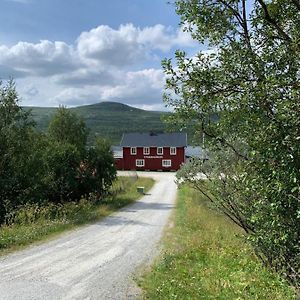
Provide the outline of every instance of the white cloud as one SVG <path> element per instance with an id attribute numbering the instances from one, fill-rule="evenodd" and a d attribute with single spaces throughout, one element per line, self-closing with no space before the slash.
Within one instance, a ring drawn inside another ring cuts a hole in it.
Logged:
<path id="1" fill-rule="evenodd" d="M 0 63 L 0 80 L 3 79 L 7 79 L 11 77 L 14 78 L 20 78 L 28 76 L 29 74 L 23 71 L 21 71 L 6 65 L 4 65 Z"/>
<path id="2" fill-rule="evenodd" d="M 91 68 L 82 68 L 69 73 L 64 74 L 53 77 L 54 82 L 60 85 L 71 86 L 99 85 L 99 86 L 115 84 L 118 80 L 118 74 L 121 73 L 116 70 L 113 71 L 105 69 L 100 69 L 89 67 Z"/>
<path id="3" fill-rule="evenodd" d="M 167 107 L 162 103 L 156 103 L 151 105 L 147 104 L 141 104 L 133 105 L 136 107 L 144 110 L 159 111 L 167 111 Z"/>
<path id="4" fill-rule="evenodd" d="M 160 24 L 151 27 L 147 27 L 139 31 L 138 40 L 142 44 L 150 46 L 153 49 L 158 49 L 165 52 L 170 51 L 171 48 L 176 46 L 185 47 L 191 47 L 195 46 L 195 42 L 188 33 L 182 31 L 182 28 L 180 28 L 174 33 L 171 27 L 166 27 Z"/>
<path id="5" fill-rule="evenodd" d="M 39 93 L 39 91 L 34 85 L 30 85 L 26 88 L 25 93 L 28 97 L 33 97 L 38 95 Z"/>
<path id="6" fill-rule="evenodd" d="M 86 32 L 81 33 L 73 44 L 68 44 L 64 42 L 43 40 L 37 43 L 19 42 L 12 46 L 0 45 L 0 78 L 6 79 L 10 75 L 18 79 L 18 87 L 24 104 L 38 105 L 41 100 L 45 101 L 42 105 L 57 105 L 61 103 L 71 106 L 92 103 L 96 101 L 118 101 L 129 104 L 142 105 L 155 108 L 161 106 L 161 96 L 164 83 L 164 75 L 162 70 L 144 67 L 156 63 L 162 52 L 166 53 L 174 47 L 187 47 L 194 48 L 194 41 L 180 29 L 176 30 L 159 24 L 153 26 L 142 28 L 137 27 L 132 24 L 125 24 L 116 29 L 103 25 Z"/>
<path id="7" fill-rule="evenodd" d="M 89 59 L 98 60 L 103 63 L 107 63 L 120 66 L 133 63 L 146 58 L 148 53 L 156 49 L 166 52 L 170 50 L 173 46 L 190 47 L 195 46 L 195 41 L 193 41 L 189 34 L 184 32 L 180 29 L 174 32 L 171 27 L 167 27 L 161 24 L 157 24 L 151 27 L 140 28 L 136 27 L 132 24 L 125 24 L 127 25 L 122 25 L 116 30 L 108 26 L 102 25 L 87 32 L 83 32 L 77 40 L 78 46 L 78 51 L 81 57 Z"/>
<path id="8" fill-rule="evenodd" d="M 164 83 L 164 75 L 161 69 L 146 69 L 141 71 L 131 72 L 123 72 L 119 77 L 119 81 L 113 84 L 104 86 L 98 85 L 73 87 L 64 89 L 50 100 L 55 105 L 63 104 L 65 105 L 72 106 L 82 104 L 88 104 L 101 101 L 119 101 L 128 104 L 137 105 L 142 104 L 150 106 L 156 106 L 161 105 L 162 90 Z"/>
<path id="9" fill-rule="evenodd" d="M 81 33 L 74 45 L 68 45 L 67 43 L 59 41 L 52 42 L 47 40 L 42 40 L 38 43 L 19 42 L 11 47 L 0 45 L 0 64 L 8 70 L 12 70 L 13 75 L 50 76 L 64 74 L 68 74 L 62 77 L 64 82 L 68 81 L 67 77 L 70 76 L 70 83 L 81 78 L 86 82 L 88 77 L 92 77 L 89 71 L 91 70 L 92 75 L 96 73 L 104 73 L 110 68 L 118 69 L 127 67 L 137 66 L 150 58 L 156 61 L 157 57 L 156 49 L 164 52 L 168 51 L 175 46 L 190 47 L 194 46 L 194 41 L 185 33 L 180 30 L 174 32 L 170 27 L 166 27 L 160 24 L 140 29 L 132 24 L 125 24 L 116 29 L 103 25 L 86 32 Z"/>
<path id="10" fill-rule="evenodd" d="M 100 62 L 101 63 L 117 66 L 127 65 L 144 59 L 146 50 L 143 44 L 142 44 L 137 41 L 139 29 L 130 24 L 125 25 L 121 25 L 117 31 L 108 26 L 102 25 L 88 32 L 83 32 L 80 36 L 77 41 L 78 42 L 77 46 L 79 54 L 83 59 L 92 59 Z"/>
<path id="11" fill-rule="evenodd" d="M 161 102 L 161 95 L 164 83 L 164 75 L 162 71 L 158 69 L 146 69 L 141 71 L 133 72 L 127 72 L 120 83 L 114 86 L 106 88 L 102 94 L 102 100 L 122 100 L 127 102 L 131 104 Z"/>
<path id="12" fill-rule="evenodd" d="M 20 42 L 10 48 L 6 46 L 0 46 L 0 63 L 17 71 L 24 72 L 32 75 L 49 76 L 61 73 L 65 73 L 79 67 L 76 51 L 74 51 L 72 46 L 70 46 L 63 42 L 52 42 L 45 40 L 43 40 L 36 44 L 24 42 Z"/>
<path id="13" fill-rule="evenodd" d="M 53 105 L 57 106 L 61 104 L 68 106 L 73 106 L 89 104 L 97 102 L 100 100 L 100 92 L 98 87 L 88 88 L 85 87 L 81 88 L 75 87 L 77 88 L 67 88 L 58 93 L 56 96 L 51 99 L 51 103 L 53 103 Z"/>

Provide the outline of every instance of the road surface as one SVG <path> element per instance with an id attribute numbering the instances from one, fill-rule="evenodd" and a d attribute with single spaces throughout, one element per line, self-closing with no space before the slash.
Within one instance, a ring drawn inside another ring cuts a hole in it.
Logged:
<path id="1" fill-rule="evenodd" d="M 141 176 L 150 175 L 158 181 L 147 195 L 137 202 L 104 219 L 99 222 L 65 234 L 57 239 L 19 252 L 5 257 L 0 257 L 0 300 L 55 299 L 135 299 L 139 291 L 135 286 L 132 278 L 137 268 L 150 261 L 157 253 L 160 238 L 174 204 L 176 193 L 176 187 L 174 181 L 174 173 L 145 173 Z"/>

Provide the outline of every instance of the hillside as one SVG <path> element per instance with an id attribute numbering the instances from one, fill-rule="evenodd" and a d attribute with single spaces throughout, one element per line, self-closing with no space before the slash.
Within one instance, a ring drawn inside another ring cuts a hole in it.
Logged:
<path id="1" fill-rule="evenodd" d="M 165 126 L 161 120 L 161 117 L 167 113 L 154 111 L 148 111 L 136 108 L 123 104 L 115 102 L 103 102 L 95 104 L 77 107 L 69 109 L 73 111 L 84 118 L 87 126 L 90 130 L 90 134 L 89 141 L 92 142 L 95 138 L 97 136 L 109 138 L 114 145 L 119 143 L 124 132 L 148 132 L 150 131 L 161 132 L 165 130 Z M 33 117 L 37 124 L 37 128 L 42 131 L 46 130 L 51 119 L 57 108 L 41 107 L 24 107 L 25 110 L 31 110 Z"/>

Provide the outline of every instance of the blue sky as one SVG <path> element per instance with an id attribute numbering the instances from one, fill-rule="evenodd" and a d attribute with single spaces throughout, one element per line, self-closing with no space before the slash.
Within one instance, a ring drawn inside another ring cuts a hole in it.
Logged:
<path id="1" fill-rule="evenodd" d="M 183 49 L 192 55 L 199 50 L 199 45 L 192 40 L 188 34 L 182 32 L 178 24 L 180 19 L 175 13 L 175 8 L 164 0 L 0 0 L 0 78 L 5 79 L 12 75 L 15 79 L 20 96 L 23 105 L 54 106 L 61 104 L 69 106 L 74 106 L 94 103 L 102 101 L 116 101 L 147 109 L 163 109 L 163 104 L 161 98 L 164 82 L 164 75 L 160 66 L 161 59 L 165 57 L 172 57 L 175 49 Z"/>

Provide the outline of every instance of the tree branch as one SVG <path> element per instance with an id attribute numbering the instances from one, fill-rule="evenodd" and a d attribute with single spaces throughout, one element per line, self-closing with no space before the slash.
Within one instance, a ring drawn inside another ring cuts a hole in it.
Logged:
<path id="1" fill-rule="evenodd" d="M 223 204 L 225 203 L 220 203 L 218 204 L 205 192 L 197 184 L 193 184 L 193 187 L 199 191 L 212 203 L 216 206 L 220 205 L 222 208 L 222 212 L 232 221 L 238 226 L 242 228 L 247 234 L 252 230 L 246 226 L 242 221 Z"/>
<path id="2" fill-rule="evenodd" d="M 242 6 L 243 22 L 244 36 L 248 47 L 252 52 L 252 49 L 250 37 L 249 30 L 248 31 L 247 17 L 246 4 L 246 0 L 242 0 Z"/>
<path id="3" fill-rule="evenodd" d="M 203 131 L 208 137 L 216 139 L 219 142 L 224 146 L 228 147 L 229 148 L 239 157 L 245 160 L 249 160 L 248 157 L 240 153 L 239 152 L 234 146 L 229 143 L 223 138 L 218 137 L 210 133 L 208 133 L 203 127 Z"/>
<path id="4" fill-rule="evenodd" d="M 276 29 L 283 39 L 291 43 L 292 39 L 291 38 L 279 25 L 276 21 L 276 20 L 272 18 L 268 10 L 267 4 L 262 0 L 257 0 L 258 2 L 261 6 L 264 12 L 265 16 L 265 20 Z"/>
<path id="5" fill-rule="evenodd" d="M 218 1 L 226 7 L 226 8 L 230 9 L 233 14 L 234 14 L 239 24 L 243 27 L 243 19 L 241 15 L 238 10 L 237 10 L 230 5 L 229 5 L 227 0 L 220 0 Z"/>

